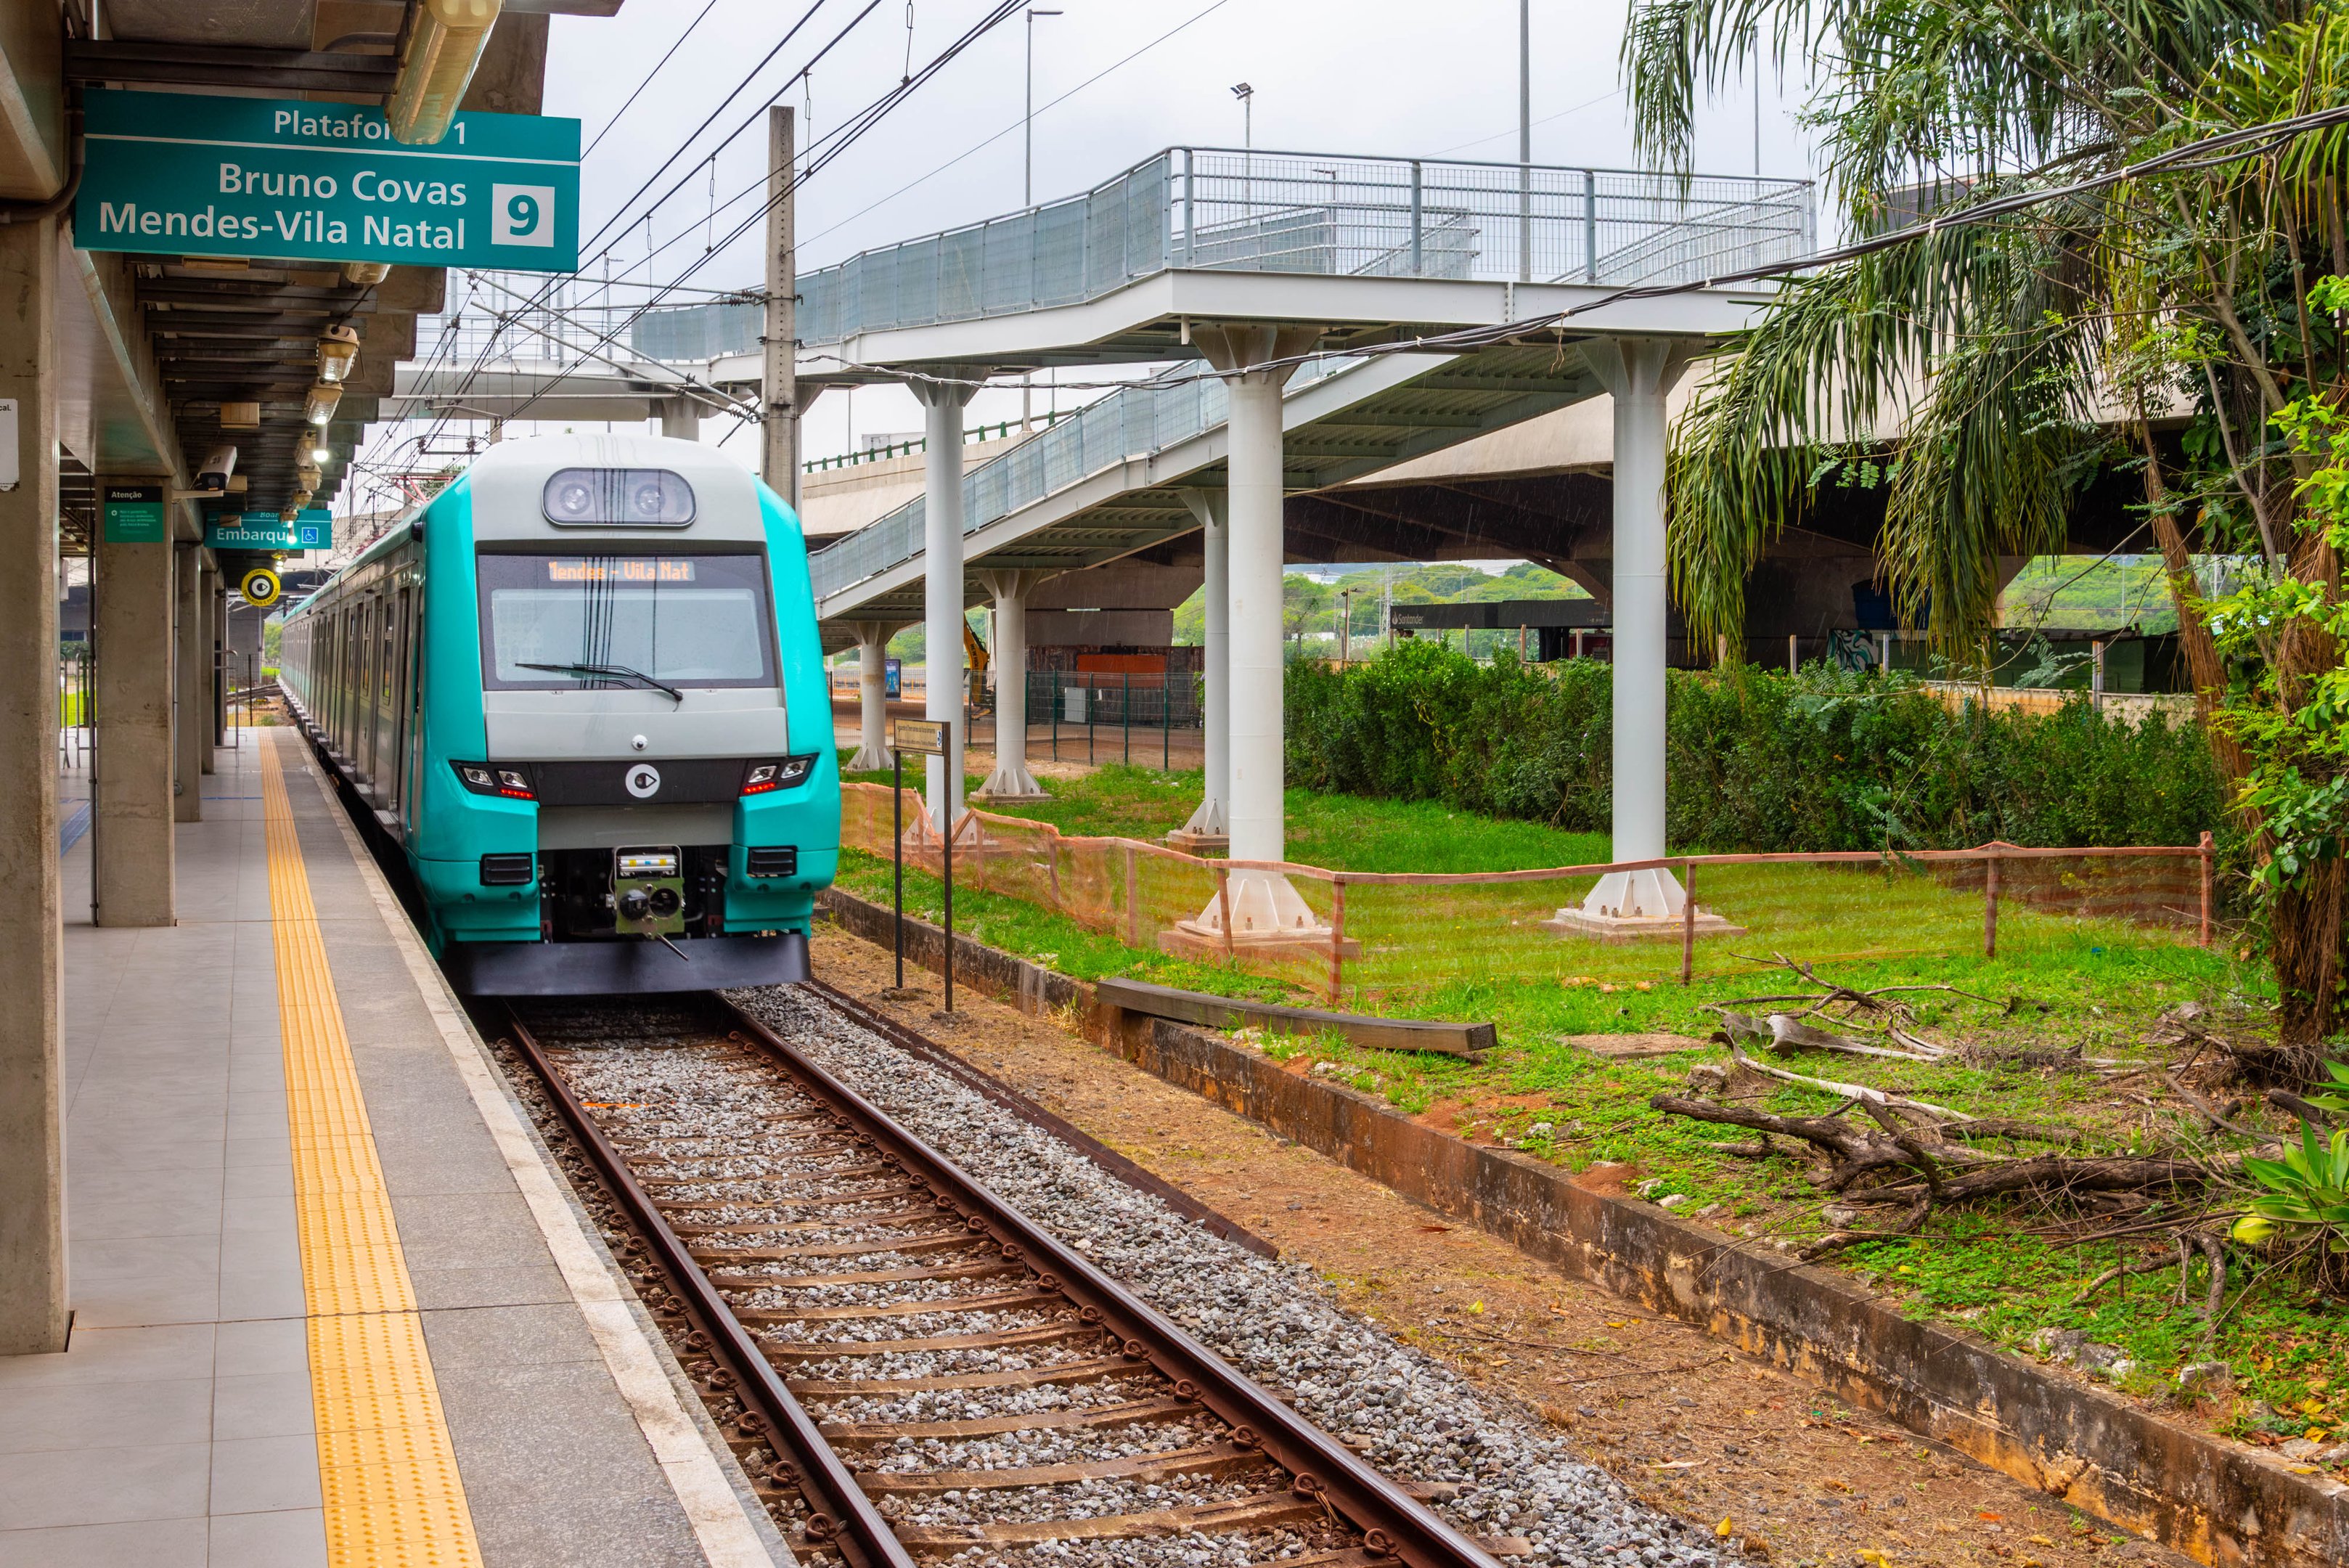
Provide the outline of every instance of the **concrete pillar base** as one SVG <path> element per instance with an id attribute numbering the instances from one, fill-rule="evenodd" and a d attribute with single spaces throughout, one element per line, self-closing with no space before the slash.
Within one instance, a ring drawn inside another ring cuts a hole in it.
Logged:
<path id="1" fill-rule="evenodd" d="M 1027 647 L 1025 616 L 1027 597 L 1051 574 L 1033 571 L 1016 570 L 980 572 L 980 583 L 995 601 L 996 736 L 996 765 L 979 789 L 978 797 L 992 801 L 1031 801 L 1050 798 L 1027 764 Z"/>
<path id="2" fill-rule="evenodd" d="M 1676 877 L 1666 867 L 1606 873 L 1579 907 L 1563 907 L 1543 926 L 1557 932 L 1594 935 L 1605 940 L 1681 937 L 1689 928 L 1687 895 Z M 1693 925 L 1699 935 L 1742 934 L 1744 929 L 1698 906 Z"/>
<path id="3" fill-rule="evenodd" d="M 1334 932 L 1311 910 L 1283 872 L 1246 869 L 1230 874 L 1224 896 L 1210 900 L 1199 916 L 1176 923 L 1175 931 L 1189 939 L 1222 947 L 1226 940 L 1224 914 L 1227 900 L 1230 916 L 1230 946 L 1238 950 L 1306 943 L 1326 951 Z"/>

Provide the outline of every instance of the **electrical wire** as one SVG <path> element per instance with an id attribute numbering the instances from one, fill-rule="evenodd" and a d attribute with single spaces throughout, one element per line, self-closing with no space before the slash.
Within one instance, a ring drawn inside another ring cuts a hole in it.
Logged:
<path id="1" fill-rule="evenodd" d="M 810 158 L 799 171 L 786 171 L 783 187 L 671 282 L 656 289 L 652 298 L 636 307 L 619 326 L 595 334 L 595 348 L 609 347 L 669 292 L 763 219 L 768 211 L 796 191 L 798 185 L 822 171 L 979 39 L 1018 12 L 1025 0 L 999 0 L 999 4 L 920 69 L 874 100 L 823 140 L 823 151 Z M 487 345 L 453 396 L 462 398 L 487 361 Z M 543 300 L 559 284 L 550 282 L 523 309 L 543 308 Z M 543 395 L 543 389 L 525 400 L 505 417 L 519 418 Z M 428 441 L 447 424 L 445 414 L 426 437 Z M 869 6 L 848 25 L 852 27 L 874 8 Z M 779 88 L 776 97 L 787 90 L 796 76 Z M 558 305 L 553 314 L 572 319 Z"/>
<path id="2" fill-rule="evenodd" d="M 812 244 L 901 196 L 1021 128 L 1030 118 L 1026 116 L 1014 122 L 895 190 L 797 243 L 802 245 Z M 1040 106 L 1034 113 L 1041 115 L 1138 58 L 1227 4 L 1231 0 L 1212 0 L 1211 4 L 1140 47 Z"/>
<path id="3" fill-rule="evenodd" d="M 612 130 L 655 78 L 717 5 L 719 0 L 707 0 L 703 7 L 611 117 L 581 153 L 583 162 Z"/>

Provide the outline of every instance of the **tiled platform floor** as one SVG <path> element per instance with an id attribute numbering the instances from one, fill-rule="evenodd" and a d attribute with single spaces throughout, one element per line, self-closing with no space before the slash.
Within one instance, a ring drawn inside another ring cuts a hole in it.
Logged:
<path id="1" fill-rule="evenodd" d="M 300 1245 L 295 1222 L 257 746 L 277 743 L 311 888 L 483 1560 L 490 1564 L 649 1565 L 789 1561 L 762 1520 L 718 1520 L 705 1484 L 698 1531 L 641 1427 L 642 1379 L 632 1409 L 533 1216 L 290 732 L 243 731 L 205 783 L 205 821 L 179 829 L 179 925 L 159 929 L 97 929 L 88 924 L 89 837 L 66 854 L 68 1234 L 75 1332 L 67 1354 L 0 1360 L 0 1566 L 269 1567 L 326 1563 Z"/>

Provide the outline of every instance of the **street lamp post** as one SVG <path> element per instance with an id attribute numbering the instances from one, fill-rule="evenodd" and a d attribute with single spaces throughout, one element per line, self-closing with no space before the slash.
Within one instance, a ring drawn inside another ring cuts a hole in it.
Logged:
<path id="1" fill-rule="evenodd" d="M 1064 14 L 1060 10 L 1031 7 L 1025 12 L 1026 40 L 1025 85 L 1023 118 L 1023 207 L 1034 207 L 1032 169 L 1033 68 L 1033 23 L 1038 16 L 1057 16 Z M 1030 430 L 1032 419 L 1032 369 L 1022 376 L 1022 434 Z"/>

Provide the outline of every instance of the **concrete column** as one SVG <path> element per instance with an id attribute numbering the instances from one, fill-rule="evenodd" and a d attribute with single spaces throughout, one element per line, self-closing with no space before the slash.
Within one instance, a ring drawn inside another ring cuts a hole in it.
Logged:
<path id="1" fill-rule="evenodd" d="M 201 783 L 211 725 L 202 674 L 204 647 L 201 546 L 182 545 L 176 548 L 174 566 L 172 686 L 173 695 L 174 821 L 195 822 L 202 820 Z"/>
<path id="2" fill-rule="evenodd" d="M 214 774 L 216 766 L 215 748 L 226 743 L 225 715 L 220 676 L 222 639 L 224 587 L 216 560 L 207 554 L 203 561 L 201 587 L 202 668 L 200 676 L 203 723 L 210 738 L 202 752 L 201 772 L 207 776 Z"/>
<path id="3" fill-rule="evenodd" d="M 1667 438 L 1666 397 L 1689 360 L 1685 346 L 1670 339 L 1597 339 L 1583 346 L 1584 357 L 1613 399 L 1613 542 L 1611 608 L 1613 617 L 1611 858 L 1617 862 L 1661 858 L 1666 850 L 1666 562 L 1664 492 Z M 1680 882 L 1668 869 L 1653 868 L 1605 875 L 1578 909 L 1560 909 L 1556 921 L 1577 929 L 1680 930 L 1686 898 Z M 1720 927 L 1718 918 L 1702 918 L 1707 929 Z"/>
<path id="4" fill-rule="evenodd" d="M 170 542 L 126 544 L 101 541 L 97 550 L 94 628 L 96 706 L 93 833 L 96 921 L 104 926 L 167 926 L 173 923 L 172 613 L 174 592 L 174 547 Z"/>
<path id="5" fill-rule="evenodd" d="M 1202 525 L 1204 568 L 1204 777 L 1202 800 L 1189 819 L 1169 839 L 1175 846 L 1194 851 L 1227 846 L 1229 829 L 1227 806 L 1230 792 L 1229 492 L 1185 489 L 1181 496 Z"/>
<path id="6" fill-rule="evenodd" d="M 900 628 L 890 622 L 855 622 L 850 626 L 859 643 L 860 746 L 850 761 L 846 772 L 885 770 L 893 765 L 894 756 L 889 744 L 886 720 L 885 665 L 887 643 Z"/>
<path id="7" fill-rule="evenodd" d="M 0 227 L 0 396 L 16 400 L 18 484 L 0 495 L 0 533 L 10 544 L 0 555 L 0 883 L 9 894 L 0 904 L 0 1355 L 63 1351 L 68 1323 L 61 1079 L 62 912 L 57 857 L 57 486 L 56 394 L 58 372 L 54 330 L 57 225 L 46 221 Z"/>
<path id="8" fill-rule="evenodd" d="M 1291 369 L 1274 363 L 1306 350 L 1319 335 L 1309 329 L 1230 327 L 1194 330 L 1194 341 L 1222 376 L 1227 390 L 1228 547 L 1227 562 L 1229 857 L 1236 860 L 1278 861 L 1285 858 L 1284 774 L 1285 669 L 1282 628 L 1285 473 L 1281 393 Z M 1232 943 L 1254 945 L 1329 938 L 1329 930 L 1279 872 L 1237 872 L 1226 880 Z M 1185 925 L 1195 938 L 1222 937 L 1223 898 Z"/>
<path id="9" fill-rule="evenodd" d="M 952 755 L 926 758 L 926 794 L 931 816 L 941 832 L 947 832 L 964 809 L 964 615 L 965 611 L 963 449 L 963 412 L 983 378 L 969 370 L 942 369 L 938 374 L 969 379 L 914 380 L 908 387 L 926 410 L 925 525 L 926 718 L 953 722 Z"/>
<path id="10" fill-rule="evenodd" d="M 979 575 L 981 584 L 995 600 L 996 764 L 979 793 L 990 800 L 1042 799 L 1049 795 L 1029 770 L 1026 758 L 1028 723 L 1026 708 L 1027 640 L 1024 618 L 1029 594 L 1052 574 L 1037 571 L 985 571 Z"/>
<path id="11" fill-rule="evenodd" d="M 679 397 L 661 400 L 658 412 L 660 433 L 665 438 L 698 441 L 701 423 L 701 405 L 689 398 Z"/>

